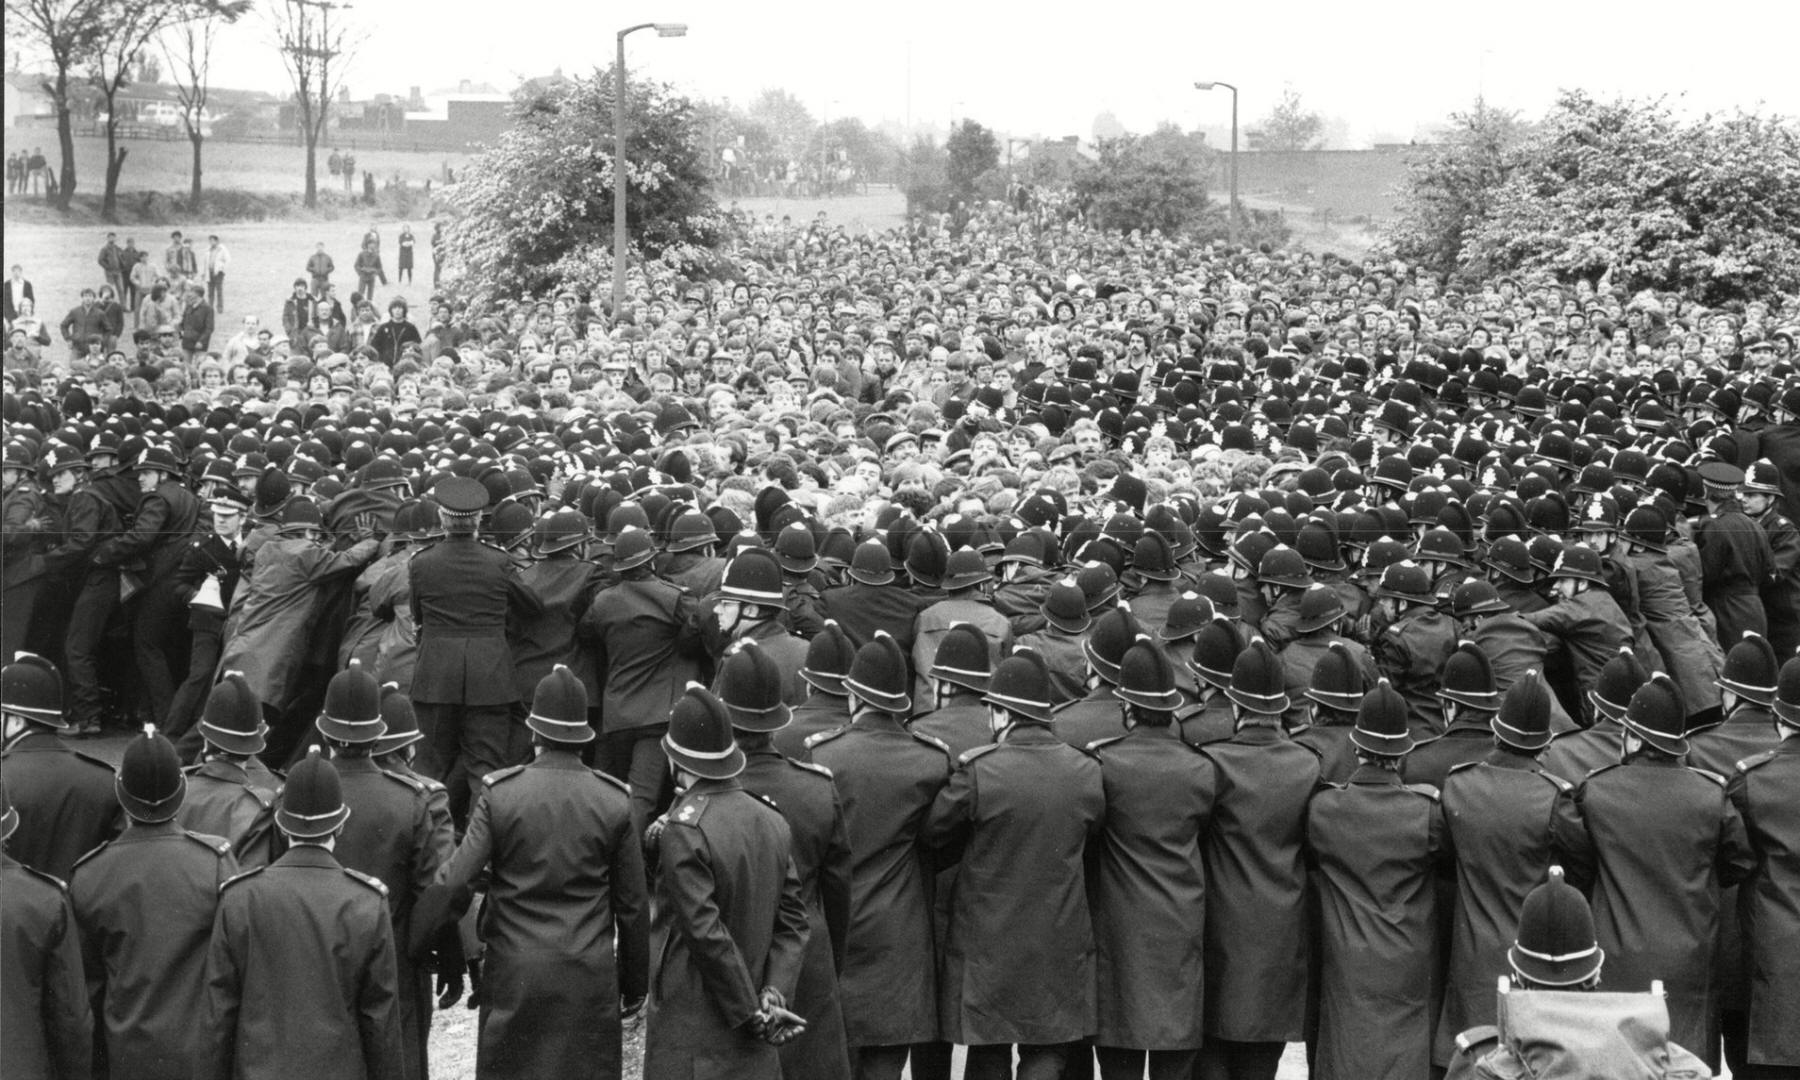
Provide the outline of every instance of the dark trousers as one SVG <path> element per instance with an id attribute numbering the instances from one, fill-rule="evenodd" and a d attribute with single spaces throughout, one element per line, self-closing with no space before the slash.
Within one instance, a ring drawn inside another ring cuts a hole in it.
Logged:
<path id="1" fill-rule="evenodd" d="M 0 595 L 0 662 L 10 663 L 17 652 L 26 650 L 28 638 L 31 629 L 42 577 L 41 576 L 7 588 Z"/>
<path id="2" fill-rule="evenodd" d="M 188 611 L 173 580 L 166 577 L 147 586 L 136 600 L 132 623 L 132 644 L 141 687 L 143 704 L 148 706 L 151 722 L 164 725 L 176 692 L 175 671 L 188 671 L 186 652 Z"/>
<path id="3" fill-rule="evenodd" d="M 1096 1047 L 1094 1053 L 1097 1058 L 1101 1080 L 1142 1080 L 1146 1075 L 1146 1058 L 1148 1062 L 1148 1080 L 1192 1080 L 1198 1050 L 1153 1050 L 1149 1051 L 1106 1047 Z"/>
<path id="4" fill-rule="evenodd" d="M 1198 1055 L 1197 1080 L 1274 1080 L 1286 1045 L 1282 1042 L 1239 1042 L 1209 1038 Z"/>
<path id="5" fill-rule="evenodd" d="M 209 275 L 207 289 L 208 301 L 214 308 L 216 314 L 222 314 L 225 310 L 223 300 L 223 287 L 225 274 L 221 272 Z"/>
<path id="6" fill-rule="evenodd" d="M 163 722 L 164 735 L 179 742 L 181 736 L 194 728 L 203 711 L 213 683 L 222 649 L 222 641 L 219 627 L 195 628 L 191 634 L 187 674 L 175 692 Z"/>
<path id="7" fill-rule="evenodd" d="M 1069 1050 L 1068 1044 L 1035 1045 L 1019 1045 L 1017 1071 L 1013 1067 L 1013 1046 L 1006 1044 L 969 1046 L 963 1080 L 1060 1080 Z"/>
<path id="8" fill-rule="evenodd" d="M 120 582 L 117 570 L 91 570 L 73 605 L 64 642 L 66 669 L 64 673 L 66 710 L 67 719 L 76 726 L 98 725 L 102 717 L 100 655 L 109 622 L 120 606 L 119 594 Z"/>
<path id="9" fill-rule="evenodd" d="M 471 705 L 415 702 L 415 712 L 425 737 L 421 744 L 420 770 L 446 785 L 451 812 L 459 830 L 466 824 L 474 787 L 483 776 L 515 763 L 511 708 L 508 704 L 476 706 Z"/>
<path id="10" fill-rule="evenodd" d="M 637 836 L 642 837 L 650 822 L 673 800 L 673 778 L 660 742 L 668 727 L 667 722 L 647 726 L 607 732 L 602 735 L 598 763 L 603 772 L 629 784 L 632 817 Z"/>
<path id="11" fill-rule="evenodd" d="M 910 1058 L 912 1080 L 950 1080 L 952 1045 L 943 1041 L 922 1043 L 856 1047 L 851 1049 L 855 1080 L 899 1080 Z"/>

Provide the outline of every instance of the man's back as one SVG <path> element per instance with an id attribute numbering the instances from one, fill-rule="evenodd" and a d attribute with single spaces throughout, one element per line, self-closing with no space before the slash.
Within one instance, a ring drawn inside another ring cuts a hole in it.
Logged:
<path id="1" fill-rule="evenodd" d="M 17 739 L 0 754 L 10 795 L 20 819 L 17 831 L 7 841 L 7 852 L 27 866 L 61 880 L 66 880 L 80 858 L 118 833 L 124 821 L 113 787 L 113 770 L 106 764 L 65 747 L 54 732 L 33 730 Z"/>
<path id="2" fill-rule="evenodd" d="M 187 791 L 177 819 L 183 827 L 198 833 L 222 837 L 232 844 L 234 856 L 242 870 L 254 869 L 274 860 L 274 803 L 281 779 L 253 756 L 240 762 L 215 757 L 186 769 Z"/>
<path id="3" fill-rule="evenodd" d="M 1757 871 L 1739 889 L 1745 936 L 1745 967 L 1750 986 L 1748 1059 L 1755 1064 L 1800 1065 L 1800 1026 L 1793 1023 L 1800 1010 L 1800 915 L 1795 908 L 1795 898 L 1800 896 L 1800 802 L 1793 795 L 1800 787 L 1800 741 L 1790 737 L 1774 748 L 1739 764 L 1728 786 L 1728 797 L 1744 819 L 1750 843 L 1759 856 Z"/>
<path id="4" fill-rule="evenodd" d="M 923 606 L 908 590 L 894 586 L 871 586 L 856 581 L 848 585 L 825 590 L 821 596 L 821 614 L 838 622 L 853 644 L 859 648 L 873 640 L 877 630 L 885 630 L 894 638 L 904 652 L 910 655 L 914 639 L 914 623 Z"/>
<path id="5" fill-rule="evenodd" d="M 698 677 L 691 599 L 677 587 L 649 576 L 620 582 L 597 593 L 580 625 L 580 632 L 594 649 L 596 674 L 602 690 L 602 710 L 608 732 L 664 722 L 688 682 Z"/>
<path id="6" fill-rule="evenodd" d="M 232 1080 L 243 1076 L 289 1078 L 397 1076 L 401 1068 L 394 943 L 380 883 L 342 867 L 324 847 L 299 844 L 266 868 L 235 877 L 222 891 L 207 962 L 207 1000 L 198 1075 L 209 1080 Z"/>
<path id="7" fill-rule="evenodd" d="M 0 1072 L 7 1076 L 89 1076 L 93 1055 L 92 1024 L 79 933 L 71 902 L 61 881 L 15 861 L 9 854 L 0 853 L 0 952 L 6 959 L 0 966 L 0 1025 L 6 1036 L 0 1039 Z"/>
<path id="8" fill-rule="evenodd" d="M 506 704 L 517 700 L 511 653 L 504 645 L 509 608 L 530 616 L 541 612 L 541 603 L 514 577 L 506 554 L 469 538 L 454 537 L 420 551 L 409 563 L 410 602 L 419 630 L 419 652 L 411 695 L 417 702 L 480 705 Z"/>

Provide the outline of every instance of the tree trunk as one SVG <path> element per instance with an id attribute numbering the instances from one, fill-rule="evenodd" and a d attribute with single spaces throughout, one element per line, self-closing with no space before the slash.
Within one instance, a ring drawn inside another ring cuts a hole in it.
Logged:
<path id="1" fill-rule="evenodd" d="M 188 127 L 188 132 L 192 148 L 192 164 L 190 198 L 190 213 L 198 210 L 202 201 L 202 152 L 203 136 L 198 125 Z"/>
<path id="2" fill-rule="evenodd" d="M 317 139 L 309 126 L 307 130 L 305 172 L 304 205 L 308 208 L 317 208 L 316 155 Z"/>
<path id="3" fill-rule="evenodd" d="M 55 102 L 61 161 L 59 189 L 55 205 L 59 211 L 66 214 L 69 210 L 76 184 L 75 154 L 72 129 L 72 117 L 68 97 L 68 79 L 66 70 L 59 70 L 56 81 Z"/>
<path id="4" fill-rule="evenodd" d="M 116 147 L 116 128 L 117 122 L 116 103 L 108 98 L 108 118 L 106 124 L 107 150 L 107 161 L 101 213 L 103 220 L 109 223 L 116 222 L 117 187 L 118 180 L 127 151 Z"/>

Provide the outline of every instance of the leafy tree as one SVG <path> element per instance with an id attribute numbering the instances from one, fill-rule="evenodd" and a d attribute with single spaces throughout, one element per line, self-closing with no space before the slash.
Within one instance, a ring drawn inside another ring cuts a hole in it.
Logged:
<path id="1" fill-rule="evenodd" d="M 930 138 L 920 138 L 903 155 L 900 164 L 900 185 L 907 201 L 908 216 L 945 211 L 950 201 L 949 157 L 945 149 Z"/>
<path id="2" fill-rule="evenodd" d="M 210 64 L 218 30 L 225 24 L 234 23 L 250 9 L 250 0 L 233 0 L 227 3 L 207 8 L 165 32 L 160 45 L 168 60 L 182 114 L 182 122 L 191 145 L 192 159 L 189 212 L 199 209 L 202 199 L 202 152 L 204 137 L 204 119 L 210 91 Z M 146 64 L 155 54 L 146 52 Z"/>
<path id="3" fill-rule="evenodd" d="M 540 293 L 566 283 L 604 279 L 611 274 L 612 200 L 616 172 L 613 133 L 614 80 L 611 70 L 538 88 L 517 103 L 515 127 L 463 169 L 461 181 L 445 190 L 457 218 L 448 231 L 449 254 L 479 294 L 512 295 Z M 709 192 L 704 132 L 699 129 L 693 104 L 664 83 L 634 78 L 627 100 L 628 135 L 626 148 L 627 216 L 631 238 L 644 256 L 686 266 L 707 259 L 705 250 L 721 237 L 725 222 Z"/>
<path id="4" fill-rule="evenodd" d="M 965 199 L 971 198 L 976 190 L 978 178 L 998 165 L 1000 154 L 999 142 L 993 132 L 975 121 L 966 118 L 952 132 L 944 147 L 947 154 L 947 179 L 953 193 Z"/>
<path id="5" fill-rule="evenodd" d="M 1203 136 L 1186 134 L 1167 123 L 1148 136 L 1127 135 L 1098 144 L 1099 160 L 1078 164 L 1073 184 L 1078 199 L 1086 206 L 1089 221 L 1102 229 L 1159 231 L 1168 234 L 1183 233 L 1198 223 L 1207 209 L 1206 179 L 1209 163 Z"/>
<path id="6" fill-rule="evenodd" d="M 61 159 L 56 202 L 59 211 L 67 213 L 77 185 L 72 117 L 71 78 L 90 55 L 102 29 L 101 13 L 106 0 L 6 0 L 9 41 L 15 35 L 41 49 L 49 58 L 52 74 L 41 83 L 55 113 Z"/>
<path id="7" fill-rule="evenodd" d="M 1324 123 L 1318 113 L 1305 110 L 1298 94 L 1290 87 L 1284 89 L 1282 98 L 1267 117 L 1246 131 L 1248 146 L 1253 150 L 1296 151 L 1317 149 L 1321 145 Z"/>
<path id="8" fill-rule="evenodd" d="M 1444 274 L 1457 268 L 1468 230 L 1487 218 L 1495 195 L 1514 167 L 1514 151 L 1527 130 L 1515 113 L 1490 107 L 1479 98 L 1470 112 L 1451 114 L 1449 128 L 1440 142 L 1416 149 L 1408 161 L 1408 172 L 1399 192 L 1398 216 L 1388 238 L 1394 255 Z"/>
<path id="9" fill-rule="evenodd" d="M 799 160 L 805 153 L 817 123 L 805 105 L 792 93 L 780 88 L 770 88 L 763 90 L 749 108 L 749 116 L 763 124 L 772 137 L 774 150 L 786 159 Z"/>
<path id="10" fill-rule="evenodd" d="M 1563 279 L 1605 277 L 1634 291 L 1647 288 L 1691 292 L 1708 304 L 1800 291 L 1800 132 L 1791 120 L 1743 113 L 1680 123 L 1662 101 L 1599 101 L 1578 91 L 1565 91 L 1544 120 L 1509 148 L 1489 171 L 1455 175 L 1472 187 L 1491 179 L 1491 186 L 1458 196 L 1468 211 L 1461 219 L 1427 216 L 1415 197 L 1389 239 L 1395 250 L 1455 252 L 1454 270 L 1470 279 L 1514 271 L 1545 271 Z M 1432 231 L 1461 221 L 1461 239 L 1440 237 L 1432 249 Z"/>
<path id="11" fill-rule="evenodd" d="M 1127 134 L 1127 130 L 1123 124 L 1112 111 L 1105 110 L 1095 116 L 1092 126 L 1092 134 L 1095 141 L 1099 141 L 1118 138 Z"/>
<path id="12" fill-rule="evenodd" d="M 300 130 L 306 150 L 304 204 L 309 208 L 317 206 L 317 146 L 328 125 L 330 109 L 341 88 L 350 59 L 364 37 L 341 13 L 332 18 L 339 6 L 328 0 L 282 0 L 269 9 L 271 28 L 294 90 Z"/>

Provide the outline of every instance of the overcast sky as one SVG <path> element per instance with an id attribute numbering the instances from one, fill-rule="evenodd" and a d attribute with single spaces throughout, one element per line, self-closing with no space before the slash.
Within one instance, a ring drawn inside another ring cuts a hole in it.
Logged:
<path id="1" fill-rule="evenodd" d="M 1352 146 L 1415 135 L 1483 93 L 1490 102 L 1539 116 L 1561 86 L 1580 86 L 1601 95 L 1670 95 L 1686 113 L 1751 106 L 1800 117 L 1800 85 L 1790 51 L 1800 19 L 1783 0 L 1714 0 L 1699 6 L 1522 0 L 1476 6 L 1404 0 L 1213 4 L 1008 4 L 939 0 L 864 5 L 812 0 L 749 4 L 740 0 L 632 0 L 620 5 L 544 0 L 360 0 L 349 14 L 371 32 L 350 78 L 355 96 L 452 86 L 465 77 L 510 90 L 520 79 L 560 68 L 571 74 L 609 63 L 618 28 L 645 21 L 685 21 L 690 35 L 665 41 L 647 30 L 629 38 L 629 67 L 703 96 L 747 103 L 764 87 L 786 87 L 819 116 L 857 115 L 867 122 L 942 126 L 966 114 L 1008 135 L 1091 135 L 1095 114 L 1110 110 L 1131 130 L 1144 132 L 1162 120 L 1222 130 L 1229 122 L 1230 94 L 1195 92 L 1197 78 L 1238 83 L 1242 124 L 1261 118 L 1290 84 L 1310 108 L 1346 123 L 1339 133 Z M 260 16 L 226 32 L 217 62 L 216 85 L 281 90 L 286 87 Z"/>

